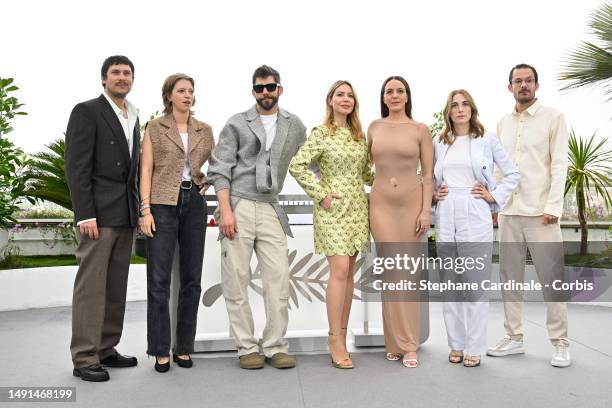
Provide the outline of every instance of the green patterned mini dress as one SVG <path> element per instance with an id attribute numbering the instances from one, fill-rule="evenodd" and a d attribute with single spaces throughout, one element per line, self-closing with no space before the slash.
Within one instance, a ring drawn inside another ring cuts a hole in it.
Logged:
<path id="1" fill-rule="evenodd" d="M 314 211 L 313 216 L 315 253 L 327 255 L 354 255 L 358 252 L 368 250 L 369 236 L 368 202 L 364 189 L 364 183 L 371 186 L 374 178 L 368 158 L 368 152 L 365 139 L 357 141 L 352 138 L 349 128 L 340 127 L 333 133 L 325 126 L 319 126 L 312 131 L 309 137 L 293 159 L 289 169 L 290 173 L 314 202 Z M 321 207 L 320 202 L 329 192 L 341 193 L 341 197 L 333 199 L 331 209 L 327 211 Z M 320 182 L 308 168 L 313 162 L 318 164 L 321 175 Z"/>

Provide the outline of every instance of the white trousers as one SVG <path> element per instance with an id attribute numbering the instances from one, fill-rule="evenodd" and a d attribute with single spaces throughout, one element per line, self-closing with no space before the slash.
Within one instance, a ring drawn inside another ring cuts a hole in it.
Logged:
<path id="1" fill-rule="evenodd" d="M 456 259 L 482 257 L 484 268 L 480 270 L 461 271 L 457 268 L 449 270 L 442 270 L 440 276 L 443 281 L 480 283 L 483 279 L 489 279 L 491 272 L 491 265 L 493 234 L 492 218 L 489 204 L 482 199 L 473 197 L 470 192 L 471 188 L 449 188 L 449 195 L 437 205 L 435 220 L 437 251 L 437 256 L 446 259 L 450 257 Z M 487 333 L 489 304 L 487 295 L 481 291 L 469 291 L 469 293 L 454 294 L 443 302 L 443 314 L 447 332 L 449 347 L 454 350 L 461 350 L 468 356 L 483 355 L 487 349 Z"/>

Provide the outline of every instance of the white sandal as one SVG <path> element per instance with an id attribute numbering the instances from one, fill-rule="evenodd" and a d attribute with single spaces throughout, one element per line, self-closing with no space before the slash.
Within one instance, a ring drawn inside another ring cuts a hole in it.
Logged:
<path id="1" fill-rule="evenodd" d="M 397 361 L 401 359 L 402 357 L 402 355 L 398 353 L 386 353 L 386 359 L 389 361 Z"/>
<path id="2" fill-rule="evenodd" d="M 417 358 L 407 358 L 407 353 L 402 360 L 402 364 L 407 368 L 414 368 L 418 367 L 418 363 L 419 365 Z"/>
<path id="3" fill-rule="evenodd" d="M 402 364 L 407 368 L 414 368 L 418 367 L 418 360 L 416 359 L 404 359 L 403 361 L 402 359 Z M 415 364 L 412 364 L 413 363 Z"/>

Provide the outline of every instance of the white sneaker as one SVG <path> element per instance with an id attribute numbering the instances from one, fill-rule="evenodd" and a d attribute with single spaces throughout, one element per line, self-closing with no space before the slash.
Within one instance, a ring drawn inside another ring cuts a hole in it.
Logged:
<path id="1" fill-rule="evenodd" d="M 554 346 L 555 350 L 551 360 L 551 365 L 555 367 L 567 367 L 571 365 L 571 359 L 570 354 L 568 348 L 569 346 L 565 344 L 555 344 Z"/>
<path id="2" fill-rule="evenodd" d="M 523 340 L 513 340 L 510 336 L 506 335 L 500 342 L 493 347 L 489 348 L 486 354 L 490 356 L 499 357 L 506 356 L 516 354 L 521 354 L 525 353 L 523 345 Z"/>

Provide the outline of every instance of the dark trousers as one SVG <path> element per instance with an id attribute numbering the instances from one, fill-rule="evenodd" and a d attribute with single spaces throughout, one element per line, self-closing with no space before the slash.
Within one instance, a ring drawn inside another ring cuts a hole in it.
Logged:
<path id="1" fill-rule="evenodd" d="M 201 281 L 206 224 L 206 201 L 195 186 L 188 190 L 180 189 L 177 206 L 153 204 L 151 209 L 155 225 L 154 238 L 147 238 L 147 337 L 148 343 L 147 354 L 155 356 L 169 356 L 171 337 L 169 306 L 171 272 L 176 243 L 178 242 L 180 259 L 180 286 L 177 315 L 176 336 L 173 353 L 179 355 L 192 353 L 195 339 L 199 299 L 201 292 Z"/>
<path id="2" fill-rule="evenodd" d="M 79 265 L 74 284 L 72 307 L 72 336 L 70 348 L 74 367 L 78 368 L 94 364 L 116 352 L 115 347 L 120 341 L 123 326 L 130 258 L 134 234 L 134 228 L 99 227 L 99 240 L 93 240 L 79 233 L 79 244 L 75 253 Z"/>

